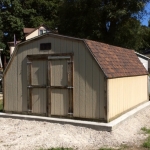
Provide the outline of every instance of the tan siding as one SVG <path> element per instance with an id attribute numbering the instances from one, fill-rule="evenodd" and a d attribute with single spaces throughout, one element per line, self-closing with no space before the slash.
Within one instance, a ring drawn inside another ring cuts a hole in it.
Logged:
<path id="1" fill-rule="evenodd" d="M 86 83 L 85 92 L 85 99 L 86 105 L 85 103 L 86 109 L 86 118 L 92 118 L 93 116 L 92 117 L 93 113 L 93 109 L 92 111 L 93 107 L 93 98 L 92 100 L 93 92 L 93 88 L 92 86 L 93 82 L 92 84 L 93 72 L 92 63 L 93 63 L 90 53 L 86 52 L 86 56 L 85 69 L 86 69 L 85 72 L 86 76 L 85 74 L 86 80 L 85 85 Z"/>
<path id="2" fill-rule="evenodd" d="M 52 109 L 51 111 L 52 115 L 60 115 L 64 116 L 68 114 L 68 89 L 54 89 L 50 90 L 52 91 L 51 101 Z M 55 60 L 51 61 L 51 79 L 52 79 L 51 81 L 51 85 L 54 86 L 66 86 L 67 84 L 67 60 Z"/>
<path id="3" fill-rule="evenodd" d="M 35 87 L 32 91 L 32 113 L 37 113 L 41 114 L 46 113 L 46 89 L 36 88 Z"/>
<path id="4" fill-rule="evenodd" d="M 46 85 L 47 81 L 47 70 L 46 65 L 47 67 L 46 63 L 47 65 L 46 61 L 33 61 L 32 64 L 32 73 L 31 71 L 32 79 L 32 84 L 35 85 Z"/>
<path id="5" fill-rule="evenodd" d="M 100 118 L 102 118 L 106 119 L 106 114 L 105 113 L 104 106 L 106 106 L 106 100 L 104 95 L 105 93 L 104 88 L 105 86 L 104 75 L 101 70 L 100 72 L 99 70 L 99 80 L 100 90 L 99 88 L 100 94 Z"/>
<path id="6" fill-rule="evenodd" d="M 51 85 L 54 86 L 54 85 L 57 86 L 66 86 L 67 84 L 67 61 L 65 60 L 56 60 L 58 61 L 54 60 L 56 61 L 51 61 L 51 73 L 52 71 L 51 79 L 52 77 Z"/>
<path id="7" fill-rule="evenodd" d="M 22 77 L 24 75 L 23 72 L 25 68 L 23 70 L 24 59 L 22 62 L 23 57 L 22 59 L 22 54 L 24 53 L 24 49 L 20 50 L 23 52 L 21 53 L 16 54 L 19 56 L 17 56 L 17 60 L 18 62 L 16 63 L 21 64 L 17 66 L 18 72 L 17 70 L 17 75 L 18 79 L 17 77 L 18 80 L 17 85 L 17 89 L 18 93 L 17 91 L 18 96 L 17 103 L 17 111 L 22 111 L 23 109 L 22 110 L 22 105 L 23 93 L 25 92 L 21 92 L 27 89 L 26 88 L 28 87 L 23 87 L 23 86 L 22 82 L 26 79 Z M 24 67 L 26 67 L 25 65 Z"/>
<path id="8" fill-rule="evenodd" d="M 31 45 L 27 45 L 27 46 L 20 49 L 20 51 L 18 51 L 18 64 L 21 64 L 21 66 L 18 65 L 18 111 L 23 111 L 27 112 L 27 59 L 26 57 L 28 53 L 31 53 L 30 46 Z M 21 81 L 19 77 L 19 75 L 21 77 Z M 29 48 L 29 52 L 28 50 Z M 20 71 L 20 75 L 19 73 Z M 21 90 L 20 88 L 21 86 Z"/>
<path id="9" fill-rule="evenodd" d="M 14 64 L 12 67 L 12 73 L 11 80 L 11 84 L 13 88 L 12 89 L 12 94 L 10 95 L 13 101 L 12 101 L 11 105 L 13 105 L 13 111 L 17 111 L 17 98 L 18 100 L 17 96 L 17 92 L 19 92 L 15 89 L 17 89 L 17 78 L 16 74 L 17 70 L 17 56 L 16 59 L 15 58 L 13 62 Z"/>
<path id="10" fill-rule="evenodd" d="M 5 89 L 6 93 L 5 91 L 5 110 L 8 111 L 17 111 L 17 74 L 16 76 L 17 68 L 17 58 L 15 57 L 12 63 L 12 65 L 9 70 L 9 73 L 6 75 L 4 81 L 5 79 L 5 83 L 4 83 L 6 88 Z M 8 91 L 6 90 L 9 89 Z"/>
<path id="11" fill-rule="evenodd" d="M 73 76 L 74 82 L 74 88 L 73 88 L 74 90 L 73 95 L 74 93 L 73 98 L 73 107 L 74 105 L 73 110 L 73 116 L 80 116 L 80 109 L 79 105 L 80 106 L 79 91 L 80 90 L 79 85 L 79 65 L 80 65 L 79 61 L 78 57 L 79 59 L 79 43 L 77 42 L 73 42 L 73 46 L 74 56 L 77 56 L 75 57 L 74 58 L 74 63 L 73 61 L 74 67 L 74 78 Z"/>
<path id="12" fill-rule="evenodd" d="M 98 72 L 99 68 L 95 61 L 93 59 L 93 70 L 92 68 L 93 78 L 92 77 L 93 82 L 92 80 L 93 86 L 92 85 L 93 89 L 93 93 L 92 95 L 93 103 L 92 110 L 93 108 L 92 114 L 93 112 L 93 118 L 98 119 L 100 118 L 100 109 L 102 109 L 102 108 L 100 104 L 100 95 L 101 91 L 99 90 L 100 88 L 100 74 L 99 70 Z"/>
<path id="13" fill-rule="evenodd" d="M 60 42 L 61 51 L 59 52 L 64 53 L 68 52 L 67 51 L 66 48 L 67 50 L 67 40 L 61 39 Z"/>
<path id="14" fill-rule="evenodd" d="M 73 52 L 72 48 L 73 44 L 73 42 L 69 40 L 66 40 L 66 53 L 72 53 Z"/>
<path id="15" fill-rule="evenodd" d="M 59 39 L 55 38 L 54 40 L 55 52 L 57 53 L 61 53 L 61 43 L 60 45 L 61 39 Z"/>
<path id="16" fill-rule="evenodd" d="M 8 78 L 9 74 L 7 74 L 4 79 L 4 89 L 5 87 L 4 91 L 5 89 L 4 93 L 5 95 L 4 96 L 5 100 L 4 98 L 5 102 L 4 105 L 5 103 L 4 107 L 4 110 L 7 111 L 9 110 L 9 100 L 10 100 L 9 96 L 8 92 L 9 93 L 11 89 L 11 85 L 9 83 L 9 79 L 11 78 Z M 10 70 L 9 69 L 9 71 L 10 71 Z M 6 89 L 7 89 L 7 90 L 6 91 Z"/>
<path id="17" fill-rule="evenodd" d="M 79 107 L 80 109 L 80 113 L 79 117 L 81 117 L 85 118 L 86 116 L 86 104 L 85 93 L 86 95 L 85 90 L 85 86 L 86 88 L 85 82 L 86 84 L 85 77 L 86 79 L 85 70 L 85 50 L 86 50 L 84 46 L 81 44 L 79 46 L 80 52 L 79 50 L 79 55 L 78 57 L 80 66 L 79 64 L 79 73 L 78 71 L 79 79 L 79 98 L 80 102 Z M 76 82 L 75 80 L 74 82 Z"/>
<path id="18" fill-rule="evenodd" d="M 147 76 L 145 75 L 146 76 L 129 77 L 123 78 L 109 79 L 108 82 L 108 91 L 107 99 L 108 97 L 109 107 L 108 109 L 109 113 L 109 120 L 116 116 L 121 114 L 122 113 L 143 102 L 148 101 L 147 88 Z"/>
<path id="19" fill-rule="evenodd" d="M 51 106 L 52 105 L 51 115 L 55 115 L 66 116 L 68 113 L 68 91 L 65 89 L 52 89 L 52 94 L 51 94 L 52 96 Z"/>
<path id="20" fill-rule="evenodd" d="M 3 95 L 4 93 L 3 101 L 4 99 L 4 110 L 8 110 L 8 99 L 7 94 L 8 96 L 7 91 L 9 90 L 4 90 Z M 3 83 L 4 87 L 2 88 L 7 89 L 8 89 L 8 80 L 6 80 L 7 76 L 6 78 L 7 74 L 3 80 Z"/>
<path id="21" fill-rule="evenodd" d="M 73 97 L 74 101 L 73 106 L 74 104 L 73 113 L 74 117 L 90 118 L 97 119 L 104 118 L 104 76 L 98 65 L 84 44 L 85 43 L 75 40 L 71 40 L 63 38 L 45 37 L 38 40 L 33 41 L 20 46 L 17 57 L 18 57 L 18 96 L 18 111 L 27 111 L 27 63 L 26 65 L 27 60 L 26 56 L 33 54 L 41 54 L 64 53 L 74 53 L 73 60 L 74 58 L 74 89 L 74 93 Z M 61 115 L 59 114 L 67 115 L 68 111 L 68 90 L 63 90 L 57 89 L 59 90 L 52 90 L 52 106 L 51 110 L 52 114 L 56 114 Z M 58 62 L 54 62 L 55 67 L 54 69 L 52 65 L 52 71 L 57 71 L 52 77 L 52 85 L 58 82 L 58 85 L 65 84 L 66 80 L 65 75 L 59 76 L 61 69 L 67 70 L 61 66 L 62 62 L 59 60 Z M 52 49 L 47 51 L 41 51 L 39 50 L 41 42 L 51 42 Z M 40 74 L 41 78 L 40 83 L 44 81 L 42 77 L 45 74 Z M 39 112 L 39 108 L 35 108 L 35 112 Z M 35 95 L 35 100 L 37 99 L 36 96 L 37 91 L 34 91 Z M 45 69 L 46 66 L 40 66 Z M 34 78 L 33 77 L 33 81 L 38 79 Z M 9 72 L 13 71 L 10 68 Z M 8 87 L 9 91 L 12 90 Z M 66 74 L 64 70 L 63 74 Z M 11 98 L 8 98 L 10 102 Z M 13 63 L 12 63 L 10 67 L 11 68 Z M 56 77 L 61 77 L 59 79 Z M 63 79 L 62 82 L 60 79 Z M 64 62 L 63 65 L 64 67 Z"/>

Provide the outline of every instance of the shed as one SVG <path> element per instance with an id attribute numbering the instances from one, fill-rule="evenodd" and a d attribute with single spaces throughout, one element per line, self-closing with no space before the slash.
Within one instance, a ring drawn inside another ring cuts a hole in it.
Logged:
<path id="1" fill-rule="evenodd" d="M 51 117 L 65 117 L 108 122 L 135 107 L 143 103 L 148 101 L 148 73 L 139 60 L 134 51 L 94 41 L 81 39 L 50 33 L 45 34 L 18 44 L 17 45 L 13 54 L 4 72 L 4 112 L 20 113 L 32 115 L 41 115 Z"/>

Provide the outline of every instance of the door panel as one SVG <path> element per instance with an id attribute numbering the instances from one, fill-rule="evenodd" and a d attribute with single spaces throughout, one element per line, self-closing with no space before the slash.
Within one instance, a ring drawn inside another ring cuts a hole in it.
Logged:
<path id="1" fill-rule="evenodd" d="M 46 69 L 47 64 L 46 66 L 47 62 L 45 61 L 33 61 L 32 64 L 32 71 L 31 75 L 32 85 L 46 85 L 47 83 L 47 67 Z"/>
<path id="2" fill-rule="evenodd" d="M 45 113 L 46 115 L 46 105 L 47 97 L 46 93 L 47 87 L 46 89 L 47 81 L 47 70 L 46 65 L 47 67 L 47 61 L 43 61 L 35 60 L 33 62 L 32 60 L 31 71 L 31 88 L 32 86 L 31 93 L 32 91 L 31 98 L 31 103 L 32 113 L 36 113 L 41 114 Z"/>
<path id="3" fill-rule="evenodd" d="M 51 88 L 51 115 L 57 115 L 64 116 L 68 115 L 68 90 L 67 88 L 68 84 L 67 67 L 67 60 L 52 60 L 51 63 L 51 86 L 54 88 Z"/>
<path id="4" fill-rule="evenodd" d="M 51 61 L 51 86 L 67 86 L 67 61 L 65 60 L 55 60 Z"/>
<path id="5" fill-rule="evenodd" d="M 32 113 L 37 113 L 42 114 L 46 113 L 46 89 L 42 88 L 33 88 L 32 91 Z"/>
<path id="6" fill-rule="evenodd" d="M 67 89 L 52 89 L 51 92 L 51 115 L 56 115 L 63 116 L 61 115 L 65 116 L 68 115 L 68 101 L 69 103 L 68 97 L 68 93 Z"/>

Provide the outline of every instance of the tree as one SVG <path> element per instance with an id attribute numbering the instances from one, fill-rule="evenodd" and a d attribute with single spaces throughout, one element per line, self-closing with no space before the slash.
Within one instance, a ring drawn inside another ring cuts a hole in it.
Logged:
<path id="1" fill-rule="evenodd" d="M 69 35 L 83 38 L 87 38 L 104 42 L 111 44 L 128 48 L 132 48 L 138 50 L 141 44 L 137 44 L 141 39 L 141 33 L 142 35 L 140 22 L 139 20 L 144 12 L 144 8 L 145 4 L 149 2 L 150 0 L 122 0 L 124 1 L 116 0 L 92 0 L 94 1 L 88 0 L 64 0 L 64 2 L 62 2 L 62 5 L 59 10 L 59 14 L 58 29 L 60 33 Z"/>
<path id="2" fill-rule="evenodd" d="M 43 24 L 50 28 L 54 29 L 55 27 L 55 21 L 57 17 L 57 8 L 59 4 L 60 1 L 58 0 L 51 0 L 53 1 L 45 0 L 30 0 L 26 1 L 22 0 L 1 0 L 0 3 L 0 10 L 1 22 L 2 26 L 0 29 L 3 33 L 2 34 L 2 41 L 5 46 L 7 46 L 7 42 L 13 41 L 14 35 L 15 33 L 16 37 L 16 40 L 20 40 L 24 39 L 23 28 L 25 27 L 32 28 L 37 27 Z"/>
<path id="3" fill-rule="evenodd" d="M 25 21 L 25 26 L 26 25 L 30 27 L 33 26 L 31 27 L 36 27 L 42 24 L 44 24 L 50 28 L 54 29 L 56 26 L 55 22 L 58 17 L 57 13 L 58 9 L 58 7 L 61 1 L 59 0 L 50 0 L 52 1 L 46 0 L 32 0 L 24 1 L 22 0 L 22 4 L 25 9 L 29 10 L 33 9 L 34 11 L 34 13 L 26 23 Z M 23 19 L 25 20 L 25 18 Z"/>

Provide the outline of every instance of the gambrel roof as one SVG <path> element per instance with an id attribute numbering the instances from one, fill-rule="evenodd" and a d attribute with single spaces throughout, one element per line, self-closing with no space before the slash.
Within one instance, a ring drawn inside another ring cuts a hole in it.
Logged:
<path id="1" fill-rule="evenodd" d="M 107 78 L 118 78 L 123 77 L 138 76 L 147 75 L 148 73 L 147 71 L 140 61 L 136 55 L 134 50 L 131 50 L 103 43 L 90 40 L 75 38 L 52 33 L 46 33 L 46 34 L 36 37 L 20 43 L 16 46 L 15 50 L 16 52 L 20 44 L 21 45 L 29 42 L 33 42 L 31 41 L 34 40 L 49 36 L 53 36 L 57 38 L 66 38 L 72 40 L 77 40 L 84 43 L 85 45 L 91 53 L 94 58 L 95 59 Z M 11 62 L 13 58 L 12 57 L 4 72 L 5 74 L 7 70 L 7 69 Z"/>
<path id="2" fill-rule="evenodd" d="M 85 40 L 85 42 L 91 51 L 91 52 L 101 68 L 105 74 L 107 78 L 128 77 L 126 76 L 136 76 L 145 75 L 149 73 L 147 71 L 138 58 L 135 53 L 134 50 L 131 50 L 123 48 L 110 45 L 94 41 L 89 40 Z"/>

